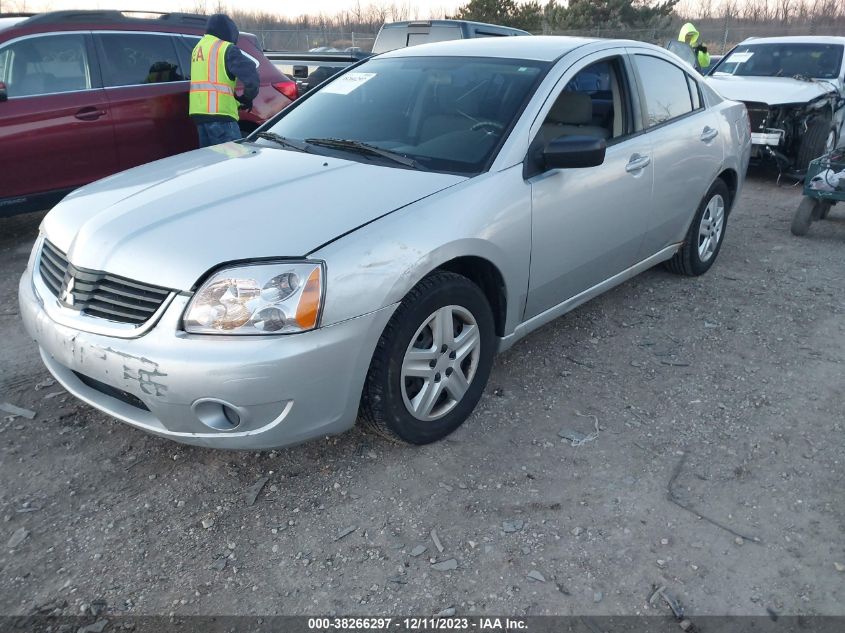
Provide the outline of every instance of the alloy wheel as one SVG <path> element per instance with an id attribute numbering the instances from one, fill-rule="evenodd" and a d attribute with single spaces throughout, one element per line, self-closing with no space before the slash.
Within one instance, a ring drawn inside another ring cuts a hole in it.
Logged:
<path id="1" fill-rule="evenodd" d="M 719 245 L 724 227 L 725 215 L 725 205 L 723 197 L 717 194 L 712 197 L 708 203 L 702 215 L 699 228 L 698 249 L 699 258 L 702 263 L 707 262 L 714 254 Z"/>
<path id="2" fill-rule="evenodd" d="M 401 371 L 401 390 L 404 403 L 409 413 L 419 420 L 430 421 L 440 418 L 449 413 L 463 398 L 475 376 L 478 367 L 481 349 L 481 337 L 478 325 L 471 312 L 461 306 L 449 305 L 440 308 L 431 314 L 416 331 L 404 355 Z"/>

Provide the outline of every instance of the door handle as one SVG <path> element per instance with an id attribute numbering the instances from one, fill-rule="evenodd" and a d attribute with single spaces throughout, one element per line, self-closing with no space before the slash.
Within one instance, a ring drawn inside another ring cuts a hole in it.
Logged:
<path id="1" fill-rule="evenodd" d="M 77 119 L 85 121 L 93 121 L 98 119 L 107 113 L 103 110 L 99 109 L 95 107 L 86 107 L 77 111 L 75 115 L 74 115 Z"/>
<path id="2" fill-rule="evenodd" d="M 649 156 L 644 156 L 636 153 L 631 156 L 625 168 L 628 173 L 632 173 L 639 172 L 650 164 L 651 160 Z"/>
<path id="3" fill-rule="evenodd" d="M 718 130 L 706 126 L 703 130 L 699 139 L 703 142 L 708 143 L 717 137 L 718 133 Z"/>

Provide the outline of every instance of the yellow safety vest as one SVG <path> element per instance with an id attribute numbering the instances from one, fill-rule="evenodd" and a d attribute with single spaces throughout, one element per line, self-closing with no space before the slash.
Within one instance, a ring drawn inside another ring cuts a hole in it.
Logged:
<path id="1" fill-rule="evenodd" d="M 235 120 L 239 120 L 238 103 L 235 98 L 235 90 L 236 80 L 229 78 L 225 66 L 225 52 L 231 44 L 207 33 L 192 51 L 189 115 L 222 115 L 230 117 Z"/>

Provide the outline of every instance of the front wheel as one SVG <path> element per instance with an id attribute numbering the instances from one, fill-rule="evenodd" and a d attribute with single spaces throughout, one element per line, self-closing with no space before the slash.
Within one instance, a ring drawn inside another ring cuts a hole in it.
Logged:
<path id="1" fill-rule="evenodd" d="M 695 215 L 682 245 L 673 258 L 666 262 L 666 266 L 671 272 L 689 276 L 698 276 L 709 270 L 719 253 L 725 234 L 730 193 L 723 179 L 716 179 L 704 197 Z"/>
<path id="2" fill-rule="evenodd" d="M 796 211 L 791 226 L 791 231 L 793 235 L 800 236 L 806 235 L 817 212 L 818 201 L 812 198 L 804 197 Z"/>
<path id="3" fill-rule="evenodd" d="M 423 279 L 406 296 L 390 320 L 376 348 L 369 370 L 362 399 L 361 416 L 366 426 L 388 439 L 413 444 L 426 444 L 443 438 L 462 424 L 474 409 L 488 380 L 494 356 L 495 336 L 492 312 L 485 296 L 478 286 L 465 277 L 451 272 L 438 271 Z"/>

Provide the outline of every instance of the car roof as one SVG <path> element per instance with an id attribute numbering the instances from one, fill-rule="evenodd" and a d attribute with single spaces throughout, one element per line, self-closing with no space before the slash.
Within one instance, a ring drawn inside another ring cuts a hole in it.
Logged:
<path id="1" fill-rule="evenodd" d="M 845 37 L 833 36 L 821 36 L 806 35 L 802 36 L 788 36 L 748 38 L 740 44 L 766 44 L 789 43 L 828 44 L 834 44 L 845 45 Z"/>
<path id="2" fill-rule="evenodd" d="M 6 30 L 12 29 L 16 32 L 29 33 L 41 32 L 46 33 L 59 30 L 82 30 L 107 28 L 118 30 L 150 30 L 154 29 L 173 32 L 185 32 L 204 31 L 208 17 L 203 15 L 173 12 L 165 13 L 141 11 L 94 10 L 67 10 L 40 13 L 23 16 L 7 26 Z"/>
<path id="3" fill-rule="evenodd" d="M 454 40 L 417 45 L 398 49 L 378 55 L 381 57 L 446 56 L 488 57 L 521 59 L 543 61 L 553 61 L 572 50 L 591 43 L 601 42 L 616 44 L 620 43 L 643 46 L 643 43 L 620 40 L 608 40 L 562 36 L 516 36 L 512 37 L 491 37 Z"/>
<path id="4" fill-rule="evenodd" d="M 442 19 L 434 19 L 430 20 L 410 20 L 385 23 L 381 29 L 405 28 L 408 27 L 427 26 L 458 25 L 462 24 L 475 27 L 482 27 L 486 29 L 492 29 L 507 32 L 530 34 L 529 32 L 518 28 L 473 21 L 464 20 Z"/>

